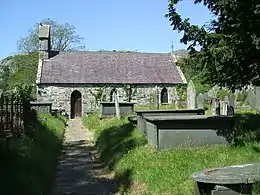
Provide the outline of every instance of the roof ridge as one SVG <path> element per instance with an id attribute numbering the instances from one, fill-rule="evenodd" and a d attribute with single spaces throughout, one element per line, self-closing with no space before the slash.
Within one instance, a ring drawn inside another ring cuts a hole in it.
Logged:
<path id="1" fill-rule="evenodd" d="M 161 54 L 166 55 L 166 54 L 168 55 L 172 53 L 168 52 L 147 52 L 131 51 L 115 51 L 117 52 L 111 51 L 62 51 L 59 53 L 125 53 L 130 54 L 128 53 L 141 54 Z"/>

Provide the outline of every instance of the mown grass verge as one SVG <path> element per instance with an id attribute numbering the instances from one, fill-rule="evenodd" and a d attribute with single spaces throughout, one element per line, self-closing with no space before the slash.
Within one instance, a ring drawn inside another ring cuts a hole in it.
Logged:
<path id="1" fill-rule="evenodd" d="M 30 136 L 26 136 L 18 140 L 12 140 L 9 146 L 9 150 L 6 148 L 0 147 L 0 194 L 5 195 L 15 195 L 19 194 L 34 195 L 39 195 L 50 194 L 51 183 L 55 172 L 55 167 L 59 153 L 66 122 L 66 118 L 59 116 L 53 116 L 49 114 L 43 114 L 31 120 L 31 132 Z"/>
<path id="2" fill-rule="evenodd" d="M 122 190 L 126 194 L 159 194 L 168 195 L 166 194 L 186 195 L 193 194 L 193 182 L 190 175 L 195 172 L 206 168 L 248 163 L 259 162 L 260 158 L 259 149 L 259 144 L 247 144 L 242 147 L 226 146 L 217 146 L 196 148 L 184 149 L 178 149 L 159 152 L 153 149 L 146 144 L 146 140 L 138 133 L 137 129 L 124 118 L 119 120 L 115 118 L 99 120 L 97 113 L 84 119 L 84 124 L 95 133 L 96 146 L 101 156 L 101 160 L 107 164 L 111 170 L 115 171 L 115 176 Z"/>

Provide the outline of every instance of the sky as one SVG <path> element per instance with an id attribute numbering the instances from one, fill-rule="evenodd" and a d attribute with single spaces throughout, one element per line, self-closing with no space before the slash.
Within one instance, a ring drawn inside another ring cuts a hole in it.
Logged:
<path id="1" fill-rule="evenodd" d="M 77 34 L 83 37 L 88 50 L 98 50 L 102 49 L 109 50 L 136 50 L 140 52 L 170 52 L 173 40 L 174 50 L 186 48 L 188 47 L 178 42 L 181 36 L 178 32 L 173 31 L 169 21 L 164 16 L 167 12 L 168 4 L 168 0 L 111 0 L 107 1 L 77 0 L 72 1 L 66 0 L 46 0 L 42 1 L 28 0 L 0 0 L 0 59 L 17 53 L 17 42 L 20 38 L 28 35 L 28 30 L 32 28 L 35 23 L 39 22 L 43 19 L 48 18 L 55 20 L 59 23 L 68 23 L 75 26 Z M 182 16 L 191 18 L 191 23 L 195 24 L 202 25 L 211 18 L 209 11 L 202 5 L 194 5 L 192 0 L 184 0 L 177 5 L 177 9 Z"/>

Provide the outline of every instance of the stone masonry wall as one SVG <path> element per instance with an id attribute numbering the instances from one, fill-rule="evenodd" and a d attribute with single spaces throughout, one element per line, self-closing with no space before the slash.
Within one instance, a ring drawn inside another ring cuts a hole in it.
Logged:
<path id="1" fill-rule="evenodd" d="M 82 95 L 82 104 L 83 104 L 82 108 L 84 113 L 91 111 L 97 108 L 94 94 L 96 94 L 98 90 L 103 92 L 103 101 L 110 101 L 110 94 L 112 89 L 115 88 L 119 94 L 119 101 L 127 101 L 127 95 L 126 88 L 123 86 L 117 85 L 119 86 L 104 86 L 82 85 L 37 85 L 37 101 L 42 102 L 53 102 L 53 108 L 64 109 L 69 116 L 70 114 L 71 110 L 71 95 L 73 91 L 78 90 Z M 132 88 L 132 98 L 131 102 L 135 102 L 138 105 L 148 105 L 153 97 L 155 89 L 155 85 L 139 85 Z M 168 101 L 170 104 L 174 100 L 178 98 L 177 91 L 174 85 L 157 85 L 158 87 L 159 97 L 161 90 L 165 87 L 168 91 Z M 160 102 L 160 96 L 159 99 Z"/>

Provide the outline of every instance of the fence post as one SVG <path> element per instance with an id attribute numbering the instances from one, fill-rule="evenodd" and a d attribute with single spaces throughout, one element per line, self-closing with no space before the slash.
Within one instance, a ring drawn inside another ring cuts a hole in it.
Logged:
<path id="1" fill-rule="evenodd" d="M 28 100 L 26 99 L 24 99 L 22 100 L 23 104 L 23 116 L 24 126 L 23 124 L 24 132 L 25 134 L 30 133 L 27 131 L 29 131 L 28 127 L 29 129 L 30 112 L 30 104 Z"/>
<path id="2" fill-rule="evenodd" d="M 6 105 L 5 110 L 6 114 L 5 125 L 5 130 L 7 130 L 8 132 L 9 128 L 9 100 L 8 96 L 6 96 L 4 97 L 5 103 L 5 107 Z"/>
<path id="3" fill-rule="evenodd" d="M 10 126 L 10 129 L 12 134 L 14 135 L 15 133 L 14 134 L 13 123 L 13 113 L 14 115 L 13 111 L 13 107 L 14 101 L 13 102 L 14 98 L 13 100 L 13 95 L 12 93 L 10 100 L 10 124 L 9 122 Z"/>

